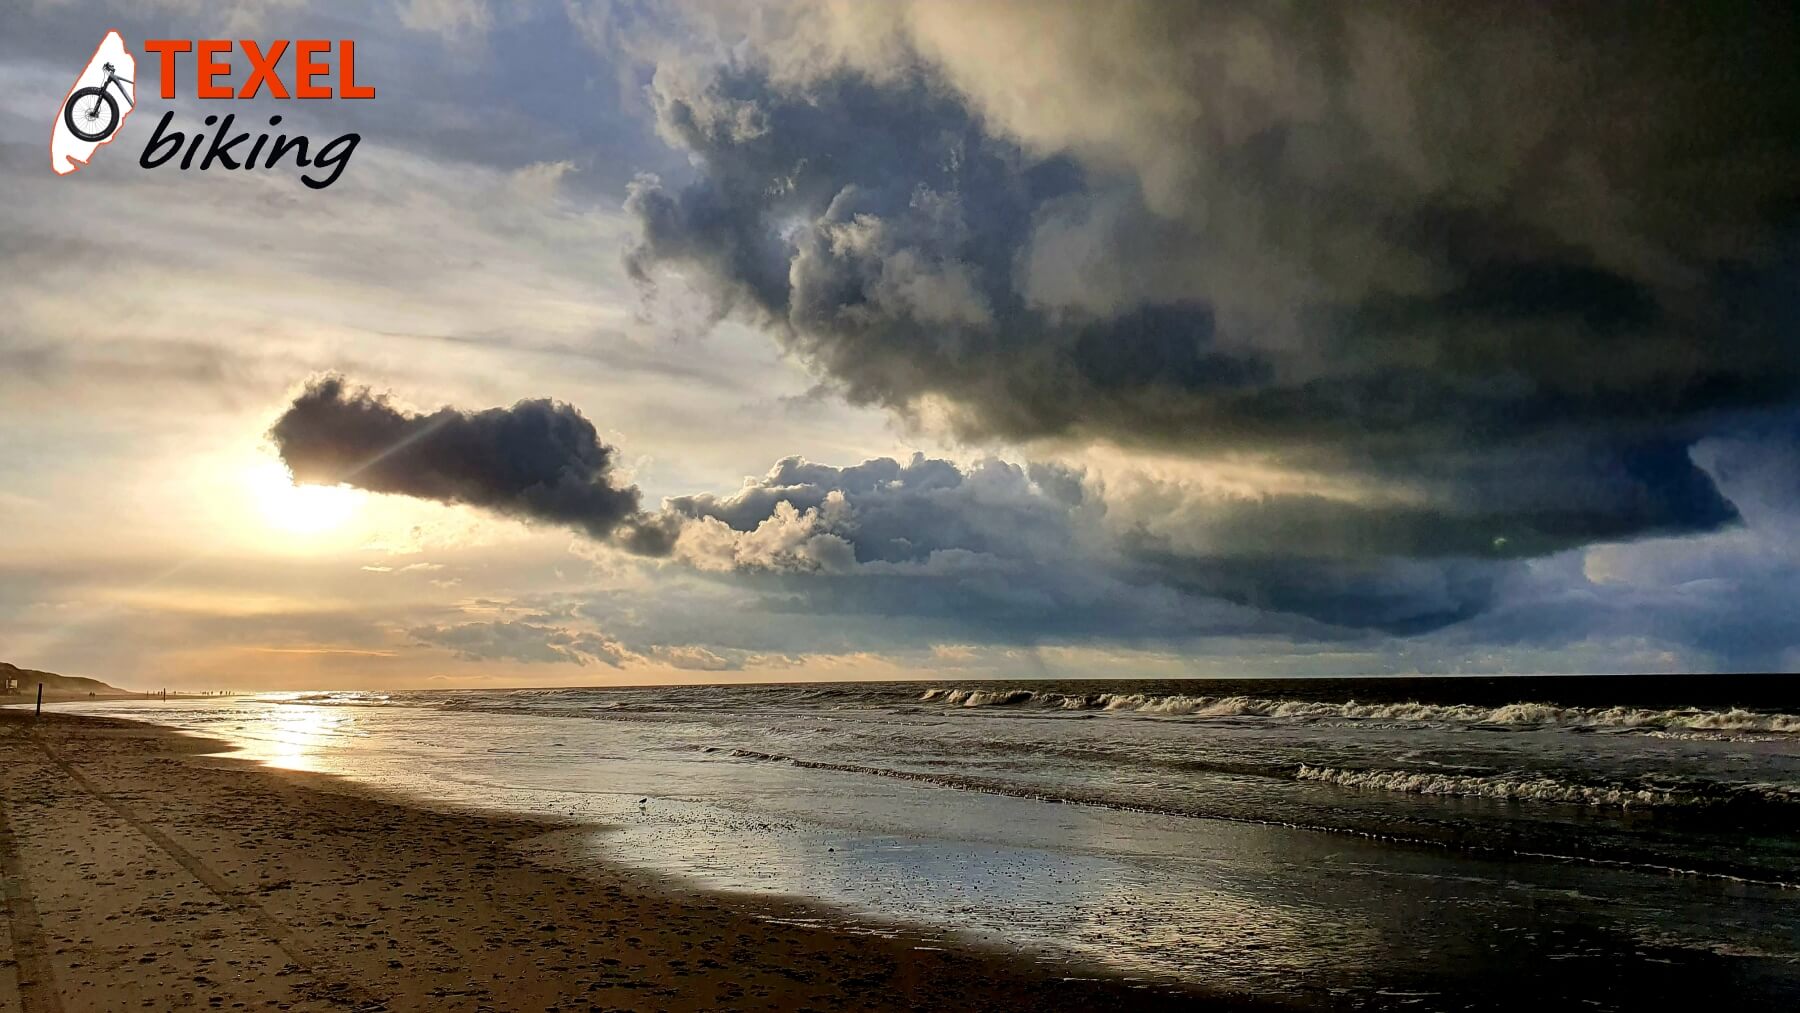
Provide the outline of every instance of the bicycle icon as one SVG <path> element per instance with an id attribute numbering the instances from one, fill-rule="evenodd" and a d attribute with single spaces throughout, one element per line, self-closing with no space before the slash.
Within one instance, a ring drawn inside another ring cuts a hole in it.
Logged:
<path id="1" fill-rule="evenodd" d="M 116 130 L 121 120 L 119 106 L 109 90 L 116 86 L 128 109 L 134 106 L 133 93 L 127 90 L 126 85 L 136 86 L 132 80 L 117 75 L 114 64 L 109 62 L 102 65 L 107 77 L 102 84 L 79 89 L 71 94 L 64 108 L 64 122 L 74 135 L 84 141 L 94 142 L 104 140 Z"/>

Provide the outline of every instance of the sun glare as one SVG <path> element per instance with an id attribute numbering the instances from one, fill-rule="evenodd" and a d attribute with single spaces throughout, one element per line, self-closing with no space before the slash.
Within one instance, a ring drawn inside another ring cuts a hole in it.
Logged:
<path id="1" fill-rule="evenodd" d="M 356 512 L 365 498 L 363 492 L 343 486 L 295 485 L 283 466 L 270 462 L 253 468 L 249 481 L 265 521 L 270 527 L 293 535 L 314 535 L 333 530 L 349 520 Z"/>

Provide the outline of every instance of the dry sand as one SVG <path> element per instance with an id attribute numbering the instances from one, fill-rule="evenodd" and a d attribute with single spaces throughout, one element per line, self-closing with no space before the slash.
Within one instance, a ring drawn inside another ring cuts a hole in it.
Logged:
<path id="1" fill-rule="evenodd" d="M 978 949 L 920 949 L 921 939 L 860 936 L 766 920 L 820 913 L 797 905 L 688 892 L 644 874 L 609 865 L 562 873 L 521 858 L 554 824 L 427 808 L 377 796 L 339 778 L 277 770 L 203 754 L 226 747 L 142 724 L 0 710 L 0 878 L 7 914 L 0 922 L 0 1010 L 50 1011 L 150 1009 L 412 1010 L 1061 1009 L 1192 1007 L 1202 997 L 1108 978 L 1069 980 L 1070 969 Z"/>

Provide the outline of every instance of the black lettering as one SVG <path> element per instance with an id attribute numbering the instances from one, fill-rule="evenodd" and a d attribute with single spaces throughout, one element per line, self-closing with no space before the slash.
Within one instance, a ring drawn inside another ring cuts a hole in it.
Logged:
<path id="1" fill-rule="evenodd" d="M 249 153 L 244 160 L 244 168 L 249 169 L 255 168 L 255 163 L 260 154 L 263 147 L 270 138 L 266 133 L 258 136 Z M 277 126 L 282 120 L 281 115 L 272 115 L 269 121 L 271 127 Z"/>
<path id="2" fill-rule="evenodd" d="M 270 149 L 264 168 L 274 168 L 283 155 L 290 150 L 296 150 L 295 164 L 302 167 L 310 165 L 307 155 L 307 138 L 303 136 L 289 137 L 281 134 Z"/>
<path id="3" fill-rule="evenodd" d="M 206 135 L 201 131 L 194 134 L 180 165 L 181 169 L 185 171 L 190 169 L 201 144 Z M 208 115 L 204 121 L 207 126 L 211 126 L 216 123 L 219 118 L 215 115 Z"/>
<path id="4" fill-rule="evenodd" d="M 227 142 L 221 144 L 232 128 L 235 114 L 227 114 L 219 124 L 219 128 L 212 140 L 200 165 L 201 170 L 209 169 L 216 160 L 227 169 L 238 169 L 240 164 L 230 155 L 230 149 L 250 138 L 247 132 L 238 134 Z"/>
<path id="5" fill-rule="evenodd" d="M 329 186 L 337 180 L 348 163 L 360 139 L 360 133 L 346 133 L 322 146 L 315 155 L 314 165 L 318 167 L 329 167 L 331 171 L 330 175 L 322 181 L 316 181 L 312 176 L 302 175 L 302 182 L 307 186 L 314 189 L 322 189 Z"/>
<path id="6" fill-rule="evenodd" d="M 173 118 L 173 112 L 169 111 L 164 113 L 156 129 L 140 155 L 140 166 L 144 168 L 153 168 L 164 164 L 180 150 L 184 139 L 183 132 L 168 130 Z M 157 155 L 158 148 L 166 144 L 168 148 Z"/>
<path id="7" fill-rule="evenodd" d="M 227 169 L 274 169 L 290 154 L 294 165 L 302 169 L 317 166 L 316 174 L 301 173 L 301 181 L 312 190 L 325 189 L 336 182 L 348 166 L 362 137 L 358 132 L 345 133 L 318 147 L 309 159 L 310 139 L 303 135 L 235 132 L 236 114 L 205 116 L 204 125 L 217 129 L 209 140 L 204 129 L 189 134 L 172 128 L 174 112 L 165 112 L 138 159 L 142 168 L 162 167 L 181 154 L 180 167 L 184 170 L 196 167 L 203 171 L 217 164 Z M 272 115 L 268 122 L 272 129 L 282 122 L 281 115 Z M 250 150 L 240 159 L 237 150 L 248 142 Z"/>

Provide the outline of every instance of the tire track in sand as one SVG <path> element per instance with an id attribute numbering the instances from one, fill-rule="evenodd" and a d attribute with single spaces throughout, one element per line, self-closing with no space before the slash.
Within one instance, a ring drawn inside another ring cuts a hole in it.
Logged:
<path id="1" fill-rule="evenodd" d="M 0 796 L 0 898 L 4 903 L 14 961 L 17 966 L 17 992 L 24 1013 L 63 1013 L 42 937 L 42 927 L 22 858 L 8 818 L 8 806 L 4 798 Z"/>
<path id="2" fill-rule="evenodd" d="M 388 1001 L 361 988 L 346 975 L 320 975 L 319 970 L 330 966 L 329 960 L 309 948 L 294 929 L 271 914 L 201 860 L 154 825 L 146 821 L 56 753 L 48 741 L 34 731 L 27 733 L 49 760 L 75 784 L 108 807 L 126 823 L 168 855 L 222 903 L 246 919 L 295 966 L 316 981 L 333 981 L 333 987 L 318 997 L 329 1002 L 351 1006 L 369 1013 L 388 1009 Z M 60 1007 L 53 1005 L 42 1008 L 60 1013 Z M 27 1002 L 26 1009 L 35 1012 Z"/>

